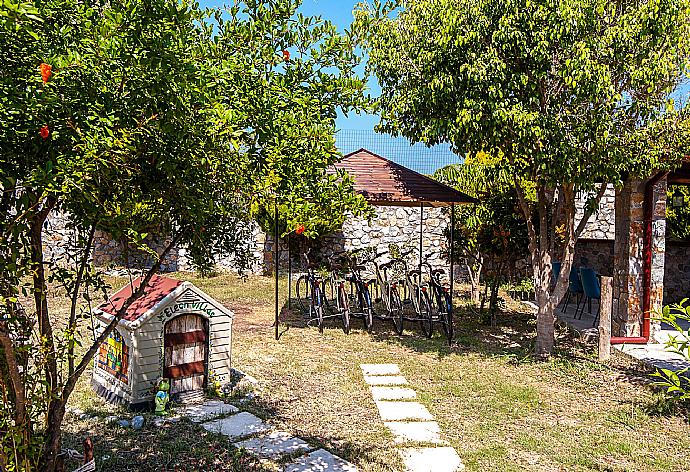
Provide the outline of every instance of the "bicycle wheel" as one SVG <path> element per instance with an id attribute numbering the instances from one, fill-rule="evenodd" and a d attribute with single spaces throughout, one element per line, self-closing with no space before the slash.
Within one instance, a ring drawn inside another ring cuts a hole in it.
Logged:
<path id="1" fill-rule="evenodd" d="M 323 298 L 318 283 L 315 283 L 313 288 L 312 299 L 313 310 L 314 310 L 318 323 L 319 332 L 323 334 L 323 324 L 324 316 L 323 309 L 324 311 L 323 302 Z"/>
<path id="2" fill-rule="evenodd" d="M 394 328 L 397 334 L 401 335 L 403 331 L 403 305 L 397 290 L 397 288 L 391 288 L 390 295 L 390 315 L 393 322 Z"/>
<path id="3" fill-rule="evenodd" d="M 350 317 L 348 301 L 348 296 L 345 287 L 341 284 L 338 289 L 338 293 L 339 307 L 341 314 L 341 318 L 343 325 L 343 329 L 346 334 L 349 334 L 350 330 Z"/>
<path id="4" fill-rule="evenodd" d="M 418 315 L 420 319 L 421 328 L 424 334 L 427 338 L 431 338 L 433 333 L 433 317 L 431 305 L 428 295 L 425 291 L 418 289 L 417 295 L 419 298 L 419 308 Z"/>
<path id="5" fill-rule="evenodd" d="M 332 313 L 336 313 L 337 307 L 337 296 L 336 283 L 331 277 L 323 281 L 323 285 L 322 294 L 324 307 Z"/>
<path id="6" fill-rule="evenodd" d="M 451 300 L 450 295 L 444 292 L 440 297 L 443 307 L 440 313 L 440 319 L 444 333 L 450 342 L 453 337 L 452 308 Z"/>
<path id="7" fill-rule="evenodd" d="M 310 283 L 307 275 L 301 275 L 298 279 L 296 283 L 295 291 L 298 303 L 299 308 L 303 315 L 310 315 L 311 301 L 311 296 Z"/>
<path id="8" fill-rule="evenodd" d="M 365 328 L 369 332 L 371 332 L 373 327 L 373 316 L 372 301 L 370 292 L 368 287 L 363 284 L 362 289 L 360 296 L 360 310 L 363 316 Z"/>

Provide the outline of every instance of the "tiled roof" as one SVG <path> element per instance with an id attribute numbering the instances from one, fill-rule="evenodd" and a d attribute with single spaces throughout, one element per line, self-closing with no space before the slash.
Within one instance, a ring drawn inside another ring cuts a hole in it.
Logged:
<path id="1" fill-rule="evenodd" d="M 362 194 L 369 202 L 375 205 L 417 206 L 422 203 L 435 207 L 446 206 L 454 203 L 463 204 L 476 202 L 473 198 L 446 185 L 364 149 L 346 155 L 334 167 L 345 170 L 353 179 L 355 190 Z"/>
<path id="2" fill-rule="evenodd" d="M 138 319 L 184 282 L 182 281 L 162 276 L 154 275 L 151 279 L 142 296 L 129 306 L 123 319 L 130 322 Z M 138 276 L 132 283 L 126 285 L 113 295 L 111 296 L 109 300 L 100 305 L 98 309 L 111 315 L 115 316 L 120 308 L 124 305 L 125 301 L 131 296 L 132 292 L 140 286 L 142 278 Z"/>

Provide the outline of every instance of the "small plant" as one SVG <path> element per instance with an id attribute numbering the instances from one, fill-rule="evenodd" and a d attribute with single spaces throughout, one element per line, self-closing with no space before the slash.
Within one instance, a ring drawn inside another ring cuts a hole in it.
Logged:
<path id="1" fill-rule="evenodd" d="M 226 392 L 224 392 L 219 376 L 213 370 L 209 370 L 208 378 L 207 391 L 208 395 L 214 397 L 223 398 L 226 396 Z"/>
<path id="2" fill-rule="evenodd" d="M 688 300 L 687 298 L 676 304 L 664 306 L 658 318 L 657 319 L 671 326 L 678 334 L 674 335 L 670 335 L 665 344 L 666 349 L 681 356 L 686 360 L 690 360 L 690 328 L 686 329 L 681 325 L 687 323 L 690 327 L 690 305 L 687 305 Z M 659 369 L 652 375 L 660 380 L 654 382 L 654 384 L 665 389 L 668 395 L 679 400 L 686 400 L 690 399 L 690 378 L 689 367 L 677 370 L 665 369 Z"/>

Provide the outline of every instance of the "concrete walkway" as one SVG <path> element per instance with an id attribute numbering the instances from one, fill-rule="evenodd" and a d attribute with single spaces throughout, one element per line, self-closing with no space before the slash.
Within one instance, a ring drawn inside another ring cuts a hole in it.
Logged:
<path id="1" fill-rule="evenodd" d="M 647 344 L 620 344 L 612 346 L 617 350 L 653 368 L 676 370 L 690 367 L 690 361 L 679 355 L 666 350 L 665 343 L 670 337 L 680 335 L 667 325 L 662 325 L 662 328 L 651 342 Z M 594 325 L 595 317 L 585 309 L 581 319 L 575 317 L 576 303 L 571 303 L 563 313 L 558 306 L 557 313 L 558 319 L 580 334 L 582 338 L 593 340 L 598 337 L 598 327 Z M 596 314 L 598 307 L 597 301 L 592 301 L 592 313 Z"/>
<path id="2" fill-rule="evenodd" d="M 406 466 L 406 472 L 455 472 L 465 469 L 460 457 L 452 447 L 445 446 L 446 442 L 441 439 L 439 426 L 425 406 L 415 401 L 416 393 L 408 387 L 406 379 L 401 375 L 399 367 L 395 364 L 361 364 L 364 380 L 369 385 L 380 415 L 385 424 L 395 437 L 395 442 L 401 445 L 400 452 Z M 408 447 L 413 443 L 418 447 Z"/>
<path id="3" fill-rule="evenodd" d="M 193 422 L 201 423 L 202 427 L 210 432 L 221 434 L 229 438 L 237 448 L 242 448 L 263 460 L 272 462 L 276 465 L 281 464 L 281 470 L 285 472 L 357 472 L 357 467 L 341 458 L 323 449 L 316 449 L 300 438 L 293 437 L 288 433 L 280 431 L 275 431 L 272 427 L 256 416 L 248 412 L 240 412 L 238 408 L 219 401 L 209 400 L 200 405 L 185 408 L 180 411 L 181 415 L 189 417 Z"/>

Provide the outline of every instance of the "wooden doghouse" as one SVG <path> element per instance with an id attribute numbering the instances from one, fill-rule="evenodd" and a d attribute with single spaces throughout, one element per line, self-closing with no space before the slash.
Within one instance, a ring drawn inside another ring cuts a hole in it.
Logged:
<path id="1" fill-rule="evenodd" d="M 172 400 L 187 401 L 199 398 L 210 380 L 229 381 L 231 362 L 231 339 L 233 313 L 191 283 L 160 276 L 153 276 L 142 297 L 130 306 L 116 328 L 101 346 L 94 360 L 93 385 L 97 393 L 112 402 L 128 404 L 133 407 L 142 406 L 152 401 L 159 379 L 170 378 Z M 142 280 L 138 278 L 118 291 L 107 301 L 93 311 L 98 321 L 97 334 L 102 332 Z"/>

